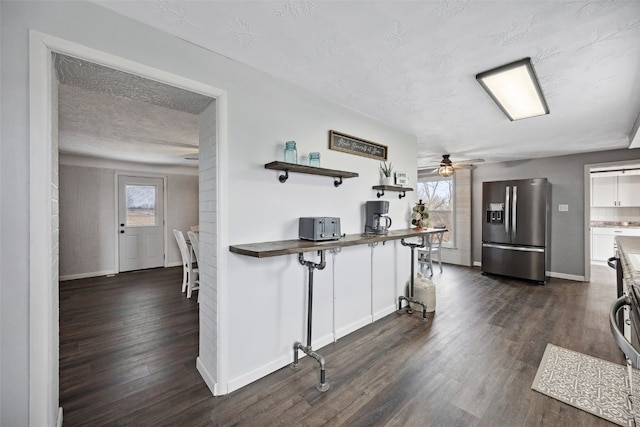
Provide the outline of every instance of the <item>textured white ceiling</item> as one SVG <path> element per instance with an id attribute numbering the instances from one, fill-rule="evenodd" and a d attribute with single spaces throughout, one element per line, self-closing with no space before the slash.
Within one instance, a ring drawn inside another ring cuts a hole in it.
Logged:
<path id="1" fill-rule="evenodd" d="M 196 115 L 121 97 L 117 97 L 74 86 L 60 84 L 58 92 L 59 120 L 59 149 L 62 153 L 145 163 L 197 166 L 196 162 L 184 158 L 198 152 L 198 116 Z"/>
<path id="2" fill-rule="evenodd" d="M 153 1 L 97 1 L 100 5 L 266 72 L 418 136 L 419 159 L 439 159 L 442 153 L 451 153 L 454 161 L 479 156 L 493 162 L 628 147 L 631 128 L 640 111 L 640 0 L 595 1 L 311 1 L 203 1 L 157 0 Z M 475 74 L 526 57 L 531 57 L 550 109 L 549 115 L 510 123 L 475 80 Z"/>
<path id="3" fill-rule="evenodd" d="M 59 122 L 59 149 L 61 153 L 128 161 L 170 165 L 197 166 L 197 161 L 184 159 L 198 153 L 199 136 L 198 129 L 198 116 L 212 98 L 89 62 L 59 54 L 54 54 L 54 61 L 59 83 L 58 92 Z"/>
<path id="4" fill-rule="evenodd" d="M 206 96 L 118 70 L 61 54 L 54 54 L 54 61 L 60 83 L 78 87 L 109 95 L 143 102 L 196 115 L 200 114 L 212 99 Z"/>

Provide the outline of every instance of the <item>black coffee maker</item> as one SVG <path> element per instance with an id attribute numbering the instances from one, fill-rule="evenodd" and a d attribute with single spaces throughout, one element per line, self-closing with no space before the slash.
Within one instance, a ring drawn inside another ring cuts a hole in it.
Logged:
<path id="1" fill-rule="evenodd" d="M 367 201 L 365 206 L 366 210 L 366 220 L 364 233 L 367 234 L 386 235 L 392 223 L 391 218 L 385 215 L 389 210 L 389 201 Z"/>

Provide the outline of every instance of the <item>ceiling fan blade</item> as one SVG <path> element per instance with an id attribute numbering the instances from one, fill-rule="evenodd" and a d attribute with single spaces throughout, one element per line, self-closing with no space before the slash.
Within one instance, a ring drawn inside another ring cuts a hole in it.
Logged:
<path id="1" fill-rule="evenodd" d="M 485 162 L 485 160 L 481 158 L 476 158 L 474 159 L 464 160 L 455 162 L 456 165 L 465 165 L 481 163 Z"/>
<path id="2" fill-rule="evenodd" d="M 447 164 L 451 165 L 454 169 L 457 168 L 463 168 L 475 164 L 479 163 L 483 163 L 485 160 L 481 158 L 470 159 L 457 162 L 452 162 L 449 154 L 441 156 L 443 158 L 438 160 L 428 159 L 425 163 L 427 164 L 420 165 L 418 169 L 425 170 L 429 170 L 432 168 L 436 168 L 429 172 L 432 173 L 437 173 L 440 167 Z"/>

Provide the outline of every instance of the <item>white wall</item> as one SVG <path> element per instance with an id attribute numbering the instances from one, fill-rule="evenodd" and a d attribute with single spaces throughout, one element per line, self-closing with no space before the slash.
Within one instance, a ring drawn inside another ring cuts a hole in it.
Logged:
<path id="1" fill-rule="evenodd" d="M 199 257 L 198 262 L 200 281 L 200 289 L 198 293 L 198 300 L 200 304 L 199 328 L 199 354 L 197 362 L 197 367 L 209 387 L 216 393 L 216 382 L 219 377 L 218 372 L 219 359 L 218 354 L 218 329 L 219 325 L 218 294 L 218 286 L 216 286 L 218 250 L 217 246 L 218 236 L 218 197 L 217 192 L 218 184 L 217 150 L 218 146 L 217 135 L 217 100 L 213 100 L 199 116 L 199 210 L 200 225 L 199 242 Z"/>
<path id="2" fill-rule="evenodd" d="M 198 224 L 198 183 L 197 170 L 189 171 L 192 175 L 170 174 L 162 174 L 164 168 L 157 166 L 147 166 L 144 171 L 136 170 L 135 164 L 120 162 L 109 162 L 109 166 L 101 166 L 105 162 L 62 155 L 61 159 L 60 172 L 60 275 L 63 280 L 117 273 L 115 256 L 117 241 L 115 211 L 117 196 L 114 183 L 116 174 L 165 176 L 167 188 L 167 211 L 165 217 L 166 225 L 167 265 L 181 265 L 181 256 L 172 232 L 174 228 L 186 232 L 190 226 Z"/>
<path id="3" fill-rule="evenodd" d="M 60 164 L 60 176 L 60 275 L 62 280 L 103 275 L 115 273 L 115 241 L 114 204 L 115 200 L 114 187 L 114 171 L 109 169 L 66 165 Z"/>
<path id="4" fill-rule="evenodd" d="M 4 340 L 4 328 L 0 325 L 0 383 L 2 382 L 4 370 L 1 367 L 3 366 L 2 359 L 4 353 L 2 349 Z M 3 418 L 2 413 L 3 412 L 2 397 L 4 388 L 0 386 L 0 422 Z M 0 273 L 0 309 L 3 307 L 2 300 L 3 277 Z M 0 69 L 2 69 L 2 47 L 3 45 L 2 40 L 0 37 Z M 0 271 L 2 270 L 3 263 L 2 252 L 2 246 L 0 243 Z M 2 186 L 2 162 L 0 162 L 0 190 Z M 0 99 L 3 99 L 2 80 L 0 77 Z M 0 242 L 3 240 L 3 227 L 0 225 Z M 0 1 L 0 26 L 2 22 L 2 4 Z M 0 121 L 0 142 L 2 139 L 2 121 Z M 2 216 L 2 198 L 0 198 L 0 219 Z M 0 100 L 0 117 L 2 117 L 2 110 L 3 104 Z"/>
<path id="5" fill-rule="evenodd" d="M 230 107 L 236 102 L 253 106 L 242 116 L 229 113 L 229 194 L 233 202 L 229 204 L 229 244 L 236 244 L 297 238 L 298 218 L 308 216 L 333 216 L 341 218 L 342 231 L 348 234 L 364 231 L 363 202 L 377 198 L 370 186 L 379 184 L 378 162 L 368 158 L 328 150 L 328 130 L 333 129 L 389 146 L 389 158 L 397 169 L 408 173 L 412 184 L 416 181 L 417 170 L 415 138 L 392 129 L 261 75 L 249 75 L 248 70 L 238 77 L 251 81 L 240 91 L 229 93 Z M 306 274 L 294 255 L 267 259 L 255 259 L 228 253 L 228 304 L 242 304 L 242 310 L 229 310 L 228 317 L 230 328 L 229 340 L 224 347 L 229 349 L 229 391 L 291 362 L 293 341 L 305 340 Z M 338 329 L 349 330 L 370 322 L 370 296 L 359 288 L 370 278 L 370 249 L 366 246 L 344 249 L 336 258 L 336 279 L 342 301 L 338 303 Z M 299 154 L 320 151 L 322 165 L 329 168 L 358 172 L 360 177 L 346 180 L 336 189 L 332 178 L 292 173 L 285 184 L 278 182 L 279 173 L 263 169 L 265 163 L 282 158 L 283 143 L 288 140 L 296 140 Z M 330 341 L 332 303 L 330 270 L 316 271 L 317 283 L 313 314 L 321 317 L 314 324 L 314 348 Z M 389 200 L 393 228 L 409 228 L 408 213 L 415 198 L 415 192 L 410 192 L 405 199 L 398 199 L 397 193 L 387 193 L 384 200 Z M 394 270 L 409 268 L 409 250 L 403 263 L 397 266 L 395 258 L 388 258 L 387 268 Z M 388 304 L 392 309 L 394 301 L 390 300 Z M 390 287 L 400 284 L 386 283 Z"/>
<path id="6" fill-rule="evenodd" d="M 4 285 L 3 283 L 4 277 L 2 274 L 2 267 L 4 263 L 2 255 L 2 244 L 0 244 L 0 309 L 1 311 L 3 306 L 2 301 L 2 297 Z M 4 370 L 1 367 L 5 365 L 2 362 L 2 357 L 4 353 L 2 350 L 2 339 L 0 339 L 0 383 L 2 383 Z M 5 387 L 0 386 L 0 423 L 4 417 L 2 416 L 3 400 L 2 395 Z M 0 38 L 0 71 L 2 68 L 2 47 L 3 45 L 2 38 Z M 3 176 L 2 169 L 2 162 L 0 162 L 0 192 L 3 188 L 2 183 Z M 0 75 L 0 100 L 4 99 L 2 89 L 3 80 Z M 2 120 L 0 120 L 0 144 L 1 146 L 3 132 L 2 131 Z M 0 226 L 0 242 L 3 242 L 3 235 L 4 227 Z M 1 118 L 4 105 L 4 102 L 0 101 L 0 116 Z M 2 25 L 2 4 L 0 1 L 0 25 Z M 4 330 L 1 324 L 0 327 L 0 338 L 4 336 Z M 2 218 L 2 202 L 0 202 L 0 221 Z M 0 153 L 4 154 L 2 149 L 0 149 Z"/>
<path id="7" fill-rule="evenodd" d="M 215 302 L 224 334 L 217 350 L 220 370 L 215 373 L 223 391 L 242 384 L 286 364 L 293 341 L 304 338 L 304 283 L 306 275 L 294 255 L 273 259 L 253 259 L 228 253 L 228 244 L 296 238 L 297 217 L 311 215 L 341 216 L 344 233 L 360 233 L 363 228 L 362 203 L 376 196 L 371 186 L 378 183 L 378 164 L 375 160 L 327 150 L 328 130 L 333 129 L 388 145 L 391 161 L 414 182 L 416 177 L 416 140 L 413 136 L 393 129 L 215 54 L 127 19 L 93 4 L 82 2 L 2 2 L 1 40 L 2 130 L 1 160 L 2 294 L 2 340 L 1 395 L 2 425 L 27 425 L 29 417 L 29 242 L 25 238 L 29 233 L 29 85 L 28 30 L 32 29 L 225 90 L 228 96 L 227 135 L 228 153 L 223 153 L 218 160 L 228 171 L 217 184 L 218 206 L 229 220 L 215 225 L 219 234 L 217 282 L 206 286 L 217 286 L 219 299 Z M 264 164 L 277 159 L 284 142 L 291 139 L 298 141 L 300 152 L 321 151 L 323 166 L 359 172 L 360 177 L 348 180 L 338 189 L 331 178 L 293 174 L 285 185 L 280 183 L 275 172 L 263 169 Z M 336 263 L 349 267 L 341 277 L 343 301 L 352 301 L 353 318 L 343 328 L 367 322 L 371 303 L 349 287 L 371 276 L 371 265 L 358 264 L 372 251 L 363 245 L 337 255 Z M 402 287 L 407 277 L 409 251 L 395 244 L 383 247 L 390 252 L 388 267 Z M 404 200 L 389 194 L 394 228 L 408 227 L 407 214 L 416 197 L 411 192 Z M 322 288 L 314 308 L 320 317 L 331 309 L 332 301 Z M 318 281 L 328 280 L 328 276 L 318 272 Z M 318 324 L 319 331 L 326 331 L 326 325 Z M 230 310 L 232 304 L 243 310 Z"/>
<path id="8" fill-rule="evenodd" d="M 0 181 L 1 189 L 0 224 L 2 237 L 0 244 L 2 257 L 0 261 L 1 290 L 0 325 L 2 332 L 1 338 L 0 397 L 2 401 L 0 407 L 0 425 L 28 425 L 29 403 L 29 291 L 28 286 L 29 222 L 29 169 L 28 86 L 27 33 L 16 28 L 16 16 L 8 10 L 9 2 L 0 2 L 1 15 L 0 19 L 1 67 L 0 84 L 2 88 L 1 105 Z"/>
<path id="9" fill-rule="evenodd" d="M 167 224 L 167 265 L 174 265 L 181 264 L 181 256 L 174 236 L 172 230 L 175 229 L 181 230 L 185 236 L 191 226 L 198 225 L 199 221 L 199 180 L 198 176 L 186 175 L 167 175 L 167 184 L 168 208 L 167 215 L 165 220 Z"/>

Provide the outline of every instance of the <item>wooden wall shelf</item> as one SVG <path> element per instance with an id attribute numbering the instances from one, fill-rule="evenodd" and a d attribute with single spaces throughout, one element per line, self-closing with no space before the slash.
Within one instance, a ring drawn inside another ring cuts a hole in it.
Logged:
<path id="1" fill-rule="evenodd" d="M 293 172 L 307 174 L 326 176 L 335 178 L 334 184 L 335 188 L 342 184 L 344 178 L 351 178 L 358 177 L 359 173 L 337 170 L 324 168 L 290 163 L 278 161 L 268 163 L 264 165 L 265 169 L 284 171 L 285 174 L 279 176 L 279 181 L 282 183 L 286 182 L 289 176 L 289 172 Z"/>
<path id="2" fill-rule="evenodd" d="M 388 191 L 398 192 L 401 193 L 397 196 L 401 199 L 406 196 L 406 192 L 414 190 L 409 187 L 398 186 L 392 185 L 378 185 L 371 188 L 375 190 L 380 190 L 377 194 L 378 199 L 379 198 L 385 195 L 385 190 Z"/>

